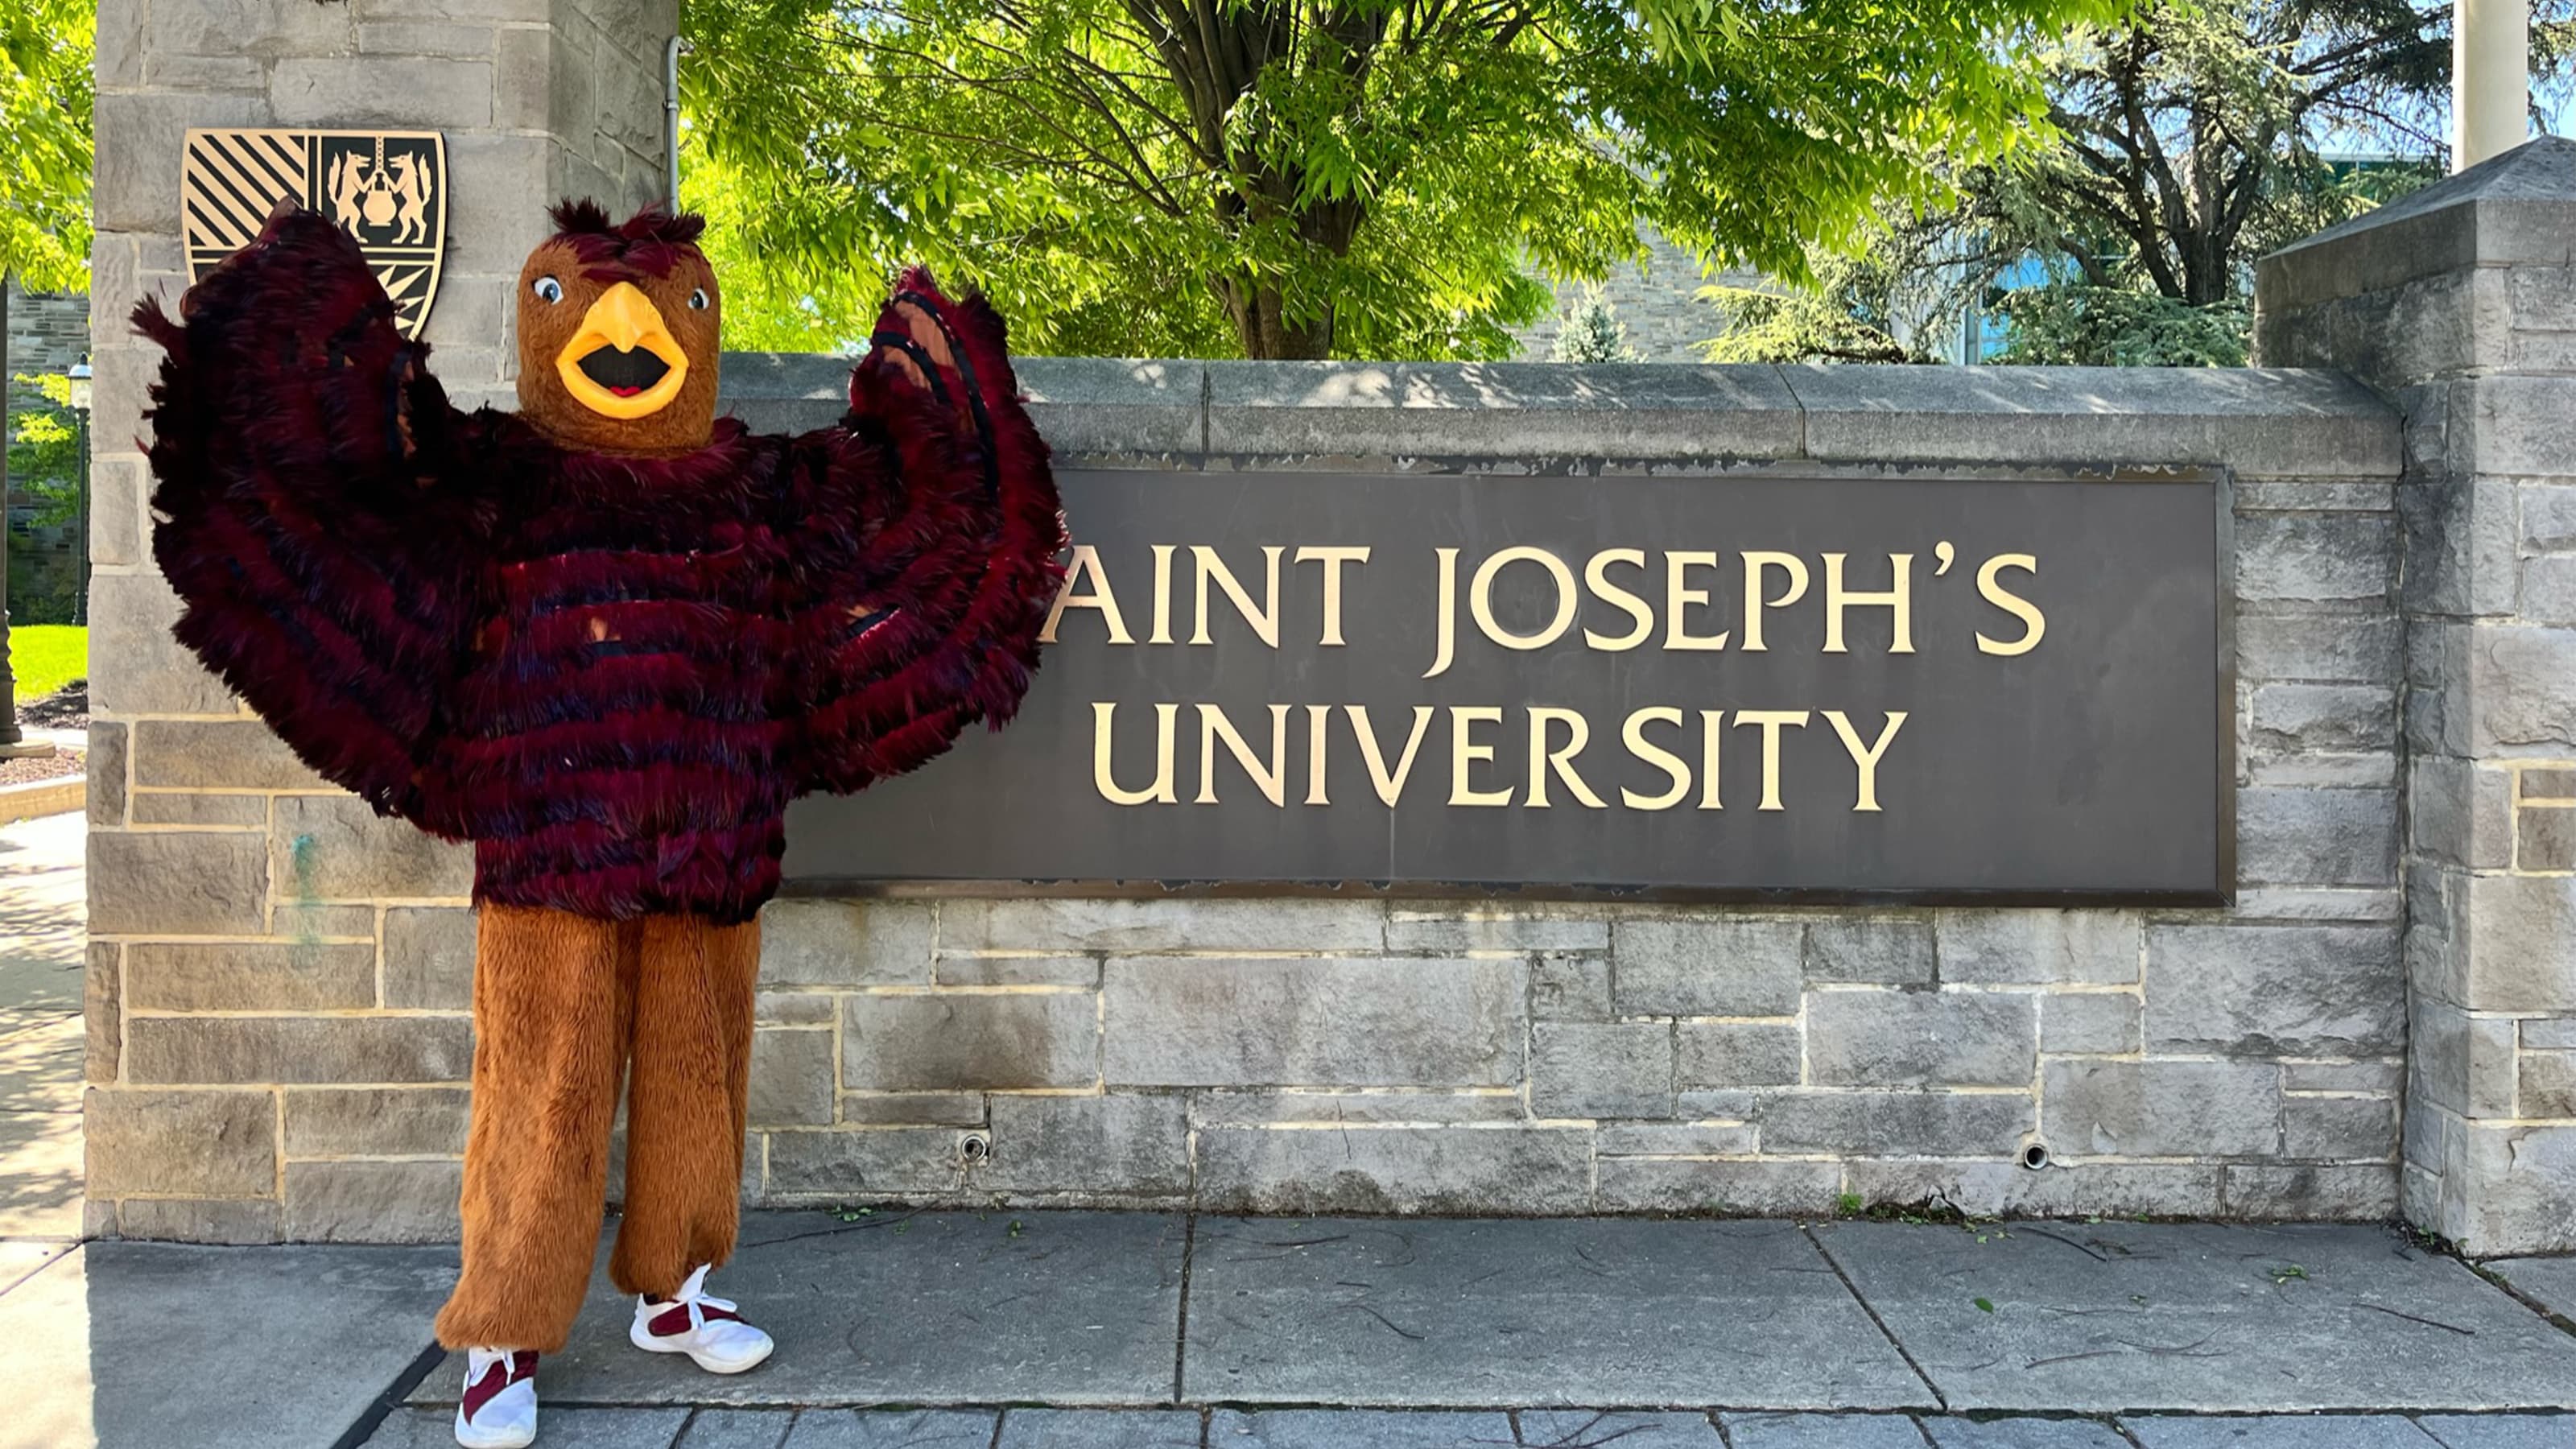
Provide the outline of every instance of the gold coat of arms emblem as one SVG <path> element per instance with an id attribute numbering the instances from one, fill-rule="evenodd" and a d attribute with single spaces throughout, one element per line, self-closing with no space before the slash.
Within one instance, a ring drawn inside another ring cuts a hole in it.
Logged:
<path id="1" fill-rule="evenodd" d="M 182 234 L 192 280 L 255 238 L 279 200 L 292 200 L 330 218 L 358 242 L 396 308 L 398 325 L 407 337 L 419 338 L 438 287 L 446 229 L 447 179 L 443 138 L 435 132 L 268 129 L 190 129 L 186 134 L 182 173 Z"/>

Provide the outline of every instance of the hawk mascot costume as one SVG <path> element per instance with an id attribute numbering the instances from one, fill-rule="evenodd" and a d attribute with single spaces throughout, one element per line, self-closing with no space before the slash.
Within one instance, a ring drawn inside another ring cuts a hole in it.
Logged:
<path id="1" fill-rule="evenodd" d="M 354 242 L 317 213 L 282 207 L 257 240 L 186 292 L 176 321 L 146 301 L 135 322 L 168 352 L 153 393 L 156 557 L 186 607 L 175 632 L 323 776 L 437 836 L 474 842 L 478 912 L 472 1112 L 462 1188 L 463 1275 L 435 1324 L 440 1343 L 470 1351 L 456 1433 L 468 1446 L 526 1445 L 534 1437 L 536 1355 L 561 1349 L 582 1298 L 601 1221 L 610 1130 L 623 1078 L 629 1124 L 624 1207 L 609 1274 L 637 1300 L 632 1341 L 728 1373 L 760 1363 L 772 1342 L 703 1286 L 734 1246 L 760 909 L 779 884 L 785 806 L 805 791 L 848 792 L 929 761 L 973 721 L 1006 722 L 1027 687 L 1064 537 L 1046 450 L 1017 399 L 1002 321 L 979 297 L 951 302 L 917 269 L 902 278 L 850 383 L 847 416 L 802 437 L 759 435 L 716 413 L 721 302 L 695 217 L 648 210 L 619 225 L 592 203 L 565 203 L 518 279 L 518 413 L 454 410 Z"/>

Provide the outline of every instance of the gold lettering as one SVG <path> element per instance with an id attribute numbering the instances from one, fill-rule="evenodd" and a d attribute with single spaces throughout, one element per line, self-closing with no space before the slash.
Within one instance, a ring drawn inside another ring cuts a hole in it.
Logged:
<path id="1" fill-rule="evenodd" d="M 1746 551 L 1742 556 L 1744 571 L 1744 613 L 1745 635 L 1742 647 L 1746 652 L 1767 651 L 1763 633 L 1763 610 L 1772 607 L 1786 607 L 1801 599 L 1809 587 L 1809 573 L 1802 559 L 1795 554 L 1769 551 Z M 1778 567 L 1787 578 L 1787 589 L 1779 598 L 1763 598 L 1762 581 L 1763 570 Z"/>
<path id="2" fill-rule="evenodd" d="M 1309 751 L 1309 783 L 1304 803 L 1310 805 L 1329 805 L 1326 790 L 1328 747 L 1327 728 L 1331 709 L 1329 705 L 1310 704 L 1305 707 L 1308 714 Z"/>
<path id="3" fill-rule="evenodd" d="M 1740 711 L 1736 712 L 1736 726 L 1741 727 L 1748 725 L 1758 726 L 1762 732 L 1763 770 L 1761 802 L 1757 808 L 1762 811 L 1779 811 L 1783 809 L 1779 795 L 1779 732 L 1782 726 L 1804 728 L 1808 722 L 1809 711 Z"/>
<path id="4" fill-rule="evenodd" d="M 1708 636 L 1695 636 L 1688 633 L 1685 612 L 1689 606 L 1706 604 L 1709 599 L 1708 590 L 1689 588 L 1686 583 L 1687 569 L 1694 566 L 1718 567 L 1719 555 L 1706 551 L 1667 551 L 1667 630 L 1663 648 L 1670 650 L 1699 651 L 1724 650 L 1732 630 Z"/>
<path id="5" fill-rule="evenodd" d="M 1991 639 L 1980 631 L 1976 636 L 1979 652 L 1993 655 L 2014 656 L 2025 654 L 2036 647 L 2044 635 L 2045 619 L 2041 611 L 2026 599 L 2003 588 L 1996 577 L 2001 570 L 2010 566 L 2036 575 L 2036 558 L 2030 554 L 2010 553 L 1993 556 L 1980 569 L 1977 578 L 1979 592 L 1987 602 L 2021 619 L 2027 628 L 2019 640 L 2007 642 Z"/>
<path id="6" fill-rule="evenodd" d="M 1438 593 L 1436 623 L 1435 661 L 1423 678 L 1433 678 L 1447 671 L 1453 659 L 1455 625 L 1456 563 L 1459 550 L 1453 546 L 1435 549 L 1438 561 Z"/>
<path id="7" fill-rule="evenodd" d="M 1587 808 L 1606 809 L 1607 805 L 1575 771 L 1570 761 L 1588 745 L 1589 723 L 1580 712 L 1563 708 L 1536 706 L 1530 708 L 1530 787 L 1527 805 L 1531 808 L 1551 808 L 1547 793 L 1547 776 L 1552 772 Z M 1561 749 L 1551 750 L 1547 742 L 1550 724 L 1561 722 L 1569 726 L 1568 742 Z"/>
<path id="8" fill-rule="evenodd" d="M 1278 703 L 1267 706 L 1271 715 L 1271 743 L 1267 769 L 1217 705 L 1202 703 L 1197 706 L 1200 718 L 1200 787 L 1194 803 L 1218 804 L 1214 783 L 1215 745 L 1221 738 L 1237 762 L 1273 807 L 1283 807 L 1286 754 L 1286 730 L 1290 706 Z"/>
<path id="9" fill-rule="evenodd" d="M 1176 804 L 1174 768 L 1177 704 L 1156 703 L 1157 761 L 1154 783 L 1145 789 L 1130 791 L 1116 785 L 1112 765 L 1115 702 L 1095 702 L 1094 783 L 1101 796 L 1115 805 L 1130 806 L 1151 803 Z"/>
<path id="10" fill-rule="evenodd" d="M 1671 788 L 1663 794 L 1648 797 L 1625 787 L 1620 791 L 1623 804 L 1632 809 L 1654 811 L 1668 809 L 1679 803 L 1689 791 L 1691 780 L 1689 768 L 1683 759 L 1646 740 L 1642 727 L 1649 721 L 1667 723 L 1679 728 L 1683 722 L 1683 711 L 1669 707 L 1645 707 L 1630 713 L 1623 724 L 1622 737 L 1631 754 L 1663 771 L 1672 782 Z"/>
<path id="11" fill-rule="evenodd" d="M 1132 644 L 1134 640 L 1127 630 L 1095 546 L 1074 545 L 1065 581 L 1039 635 L 1041 643 L 1055 643 L 1060 621 L 1068 607 L 1085 607 L 1099 609 L 1108 631 L 1109 642 L 1114 645 Z M 1078 595 L 1073 591 L 1087 575 L 1095 584 L 1094 592 Z"/>
<path id="12" fill-rule="evenodd" d="M 1379 798 L 1391 809 L 1397 804 L 1417 751 L 1435 711 L 1431 705 L 1414 706 L 1411 730 L 1394 771 L 1390 775 L 1369 718 L 1367 706 L 1346 704 L 1343 709 L 1354 725 L 1363 759 Z"/>
<path id="13" fill-rule="evenodd" d="M 1346 643 L 1342 632 L 1343 564 L 1348 563 L 1366 564 L 1372 550 L 1367 546 L 1302 546 L 1293 558 L 1296 563 L 1315 561 L 1323 563 L 1322 629 L 1320 646 L 1342 646 Z"/>
<path id="14" fill-rule="evenodd" d="M 1278 647 L 1279 577 L 1283 546 L 1263 546 L 1266 567 L 1265 604 L 1257 610 L 1248 594 L 1212 548 L 1194 544 L 1196 625 L 1190 644 L 1203 646 L 1213 642 L 1209 630 L 1209 584 L 1212 578 L 1263 642 L 1274 650 Z"/>
<path id="15" fill-rule="evenodd" d="M 1470 726 L 1476 723 L 1499 723 L 1504 712 L 1498 707 L 1468 707 L 1452 706 L 1450 710 L 1453 735 L 1453 787 L 1448 802 L 1451 806 L 1508 806 L 1513 799 L 1509 788 L 1497 791 L 1476 791 L 1469 784 L 1471 765 L 1479 761 L 1491 762 L 1494 758 L 1494 746 L 1473 743 Z"/>
<path id="16" fill-rule="evenodd" d="M 1853 808 L 1856 812 L 1876 812 L 1880 810 L 1875 789 L 1876 768 L 1907 716 L 1905 711 L 1886 711 L 1884 726 L 1875 744 L 1864 747 L 1844 713 L 1836 710 L 1825 710 L 1824 715 L 1840 737 L 1847 751 L 1855 763 L 1858 775 L 1856 802 Z"/>
<path id="17" fill-rule="evenodd" d="M 1847 555 L 1840 553 L 1825 553 L 1827 629 L 1823 652 L 1847 652 L 1844 630 L 1845 610 L 1858 606 L 1888 607 L 1893 617 L 1893 642 L 1888 652 L 1901 655 L 1914 652 L 1910 630 L 1910 553 L 1890 553 L 1894 587 L 1884 592 L 1849 591 L 1844 584 L 1844 567 Z"/>
<path id="18" fill-rule="evenodd" d="M 1723 710 L 1702 710 L 1703 732 L 1703 793 L 1697 808 L 1705 810 L 1718 810 L 1723 808 L 1720 794 L 1721 776 L 1720 768 L 1722 736 L 1721 729 L 1724 714 Z"/>
<path id="19" fill-rule="evenodd" d="M 1647 561 L 1645 551 L 1638 549 L 1619 548 L 1604 550 L 1593 555 L 1586 565 L 1585 581 L 1595 595 L 1629 615 L 1635 622 L 1635 627 L 1626 634 L 1614 637 L 1587 629 L 1584 636 L 1588 646 L 1597 650 L 1616 652 L 1638 647 L 1651 635 L 1654 623 L 1651 607 L 1638 595 L 1610 581 L 1607 576 L 1607 566 L 1618 562 L 1643 569 Z"/>
<path id="20" fill-rule="evenodd" d="M 1552 553 L 1530 546 L 1514 546 L 1491 554 L 1478 568 L 1471 582 L 1469 599 L 1472 614 L 1488 639 L 1514 650 L 1534 650 L 1553 643 L 1571 627 L 1579 606 L 1572 572 Z M 1538 562 L 1548 571 L 1557 591 L 1557 608 L 1551 623 L 1534 635 L 1517 635 L 1502 628 L 1491 612 L 1491 585 L 1503 566 L 1520 561 Z"/>
<path id="21" fill-rule="evenodd" d="M 1154 565 L 1154 597 L 1153 628 L 1148 642 L 1156 644 L 1169 644 L 1174 642 L 1170 629 L 1172 568 L 1175 545 L 1161 544 L 1152 546 Z"/>

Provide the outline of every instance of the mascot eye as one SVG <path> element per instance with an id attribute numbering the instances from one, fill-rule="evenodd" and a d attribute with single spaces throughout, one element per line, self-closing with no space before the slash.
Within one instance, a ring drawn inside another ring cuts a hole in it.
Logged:
<path id="1" fill-rule="evenodd" d="M 692 309 L 703 310 L 709 306 L 709 300 L 704 289 L 693 289 L 688 299 L 688 304 Z"/>
<path id="2" fill-rule="evenodd" d="M 536 296 L 550 305 L 561 302 L 563 295 L 563 289 L 557 279 L 551 276 L 542 276 L 533 283 L 532 289 Z"/>

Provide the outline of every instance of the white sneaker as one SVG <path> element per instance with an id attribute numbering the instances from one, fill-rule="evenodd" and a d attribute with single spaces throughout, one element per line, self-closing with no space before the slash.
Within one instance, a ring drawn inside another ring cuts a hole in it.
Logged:
<path id="1" fill-rule="evenodd" d="M 704 1265 L 694 1271 L 673 1298 L 659 1301 L 639 1296 L 629 1338 L 637 1347 L 656 1353 L 686 1353 L 703 1371 L 731 1375 L 749 1370 L 768 1358 L 776 1345 L 770 1335 L 742 1320 L 734 1303 L 704 1294 L 704 1281 L 709 1269 Z"/>
<path id="2" fill-rule="evenodd" d="M 538 1358 L 536 1351 L 476 1347 L 467 1349 L 468 1367 L 454 1428 L 456 1442 L 467 1449 L 524 1449 L 536 1438 L 537 1398 L 534 1380 Z"/>

